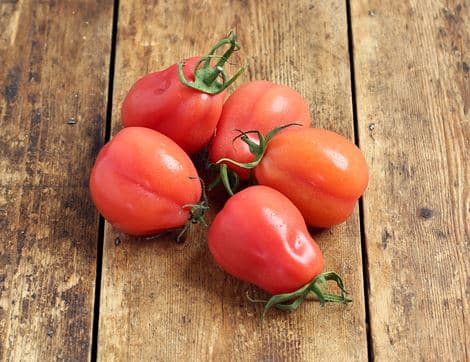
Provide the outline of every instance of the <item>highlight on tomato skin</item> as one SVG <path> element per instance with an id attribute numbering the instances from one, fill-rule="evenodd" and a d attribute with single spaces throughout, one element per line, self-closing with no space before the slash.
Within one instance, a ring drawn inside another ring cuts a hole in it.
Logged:
<path id="1" fill-rule="evenodd" d="M 254 157 L 251 153 L 247 144 L 238 139 L 234 140 L 239 135 L 239 131 L 258 130 L 264 135 L 276 127 L 290 123 L 295 123 L 306 126 L 310 126 L 311 120 L 309 107 L 305 99 L 296 91 L 288 86 L 276 84 L 266 80 L 256 80 L 244 84 L 237 88 L 224 104 L 221 116 L 216 129 L 216 133 L 210 145 L 209 154 L 210 160 L 215 163 L 222 158 L 229 158 L 244 163 L 252 161 Z M 227 166 L 238 174 L 243 181 L 247 179 L 250 172 L 227 162 Z M 257 141 L 256 135 L 249 135 L 253 140 Z"/>
<path id="2" fill-rule="evenodd" d="M 123 129 L 110 140 L 99 152 L 91 173 L 89 186 L 93 202 L 105 219 L 118 229 L 128 234 L 142 236 L 153 235 L 165 230 L 182 227 L 189 220 L 191 209 L 184 205 L 199 203 L 202 191 L 197 171 L 188 155 L 172 140 L 159 132 L 144 127 L 129 127 Z"/>
<path id="3" fill-rule="evenodd" d="M 266 151 L 262 160 L 254 170 L 255 179 L 261 184 L 272 187 L 286 195 L 300 210 L 308 225 L 316 227 L 330 227 L 346 221 L 353 211 L 358 199 L 366 189 L 368 182 L 368 169 L 364 156 L 358 147 L 348 139 L 334 132 L 323 129 L 315 128 L 300 129 L 292 127 L 276 135 L 268 142 Z"/>
<path id="4" fill-rule="evenodd" d="M 209 229 L 208 236 L 208 242 L 209 248 L 216 262 L 228 273 L 238 278 L 258 286 L 271 294 L 285 293 L 293 291 L 312 281 L 324 269 L 324 259 L 320 249 L 309 233 L 303 218 L 301 214 L 291 201 L 279 192 L 266 186 L 251 186 L 232 196 L 214 219 Z"/>

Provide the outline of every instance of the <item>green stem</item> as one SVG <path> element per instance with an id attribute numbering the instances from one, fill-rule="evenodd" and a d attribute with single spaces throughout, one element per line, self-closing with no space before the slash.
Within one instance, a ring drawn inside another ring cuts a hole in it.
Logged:
<path id="1" fill-rule="evenodd" d="M 222 182 L 230 196 L 233 196 L 234 194 L 229 178 L 228 173 L 228 169 L 227 165 L 221 165 L 220 168 L 220 175 Z"/>
<path id="2" fill-rule="evenodd" d="M 278 309 L 291 312 L 297 309 L 303 302 L 307 296 L 311 293 L 315 295 L 323 306 L 326 302 L 343 303 L 351 302 L 352 300 L 346 296 L 349 293 L 344 289 L 344 284 L 340 276 L 334 272 L 325 272 L 316 277 L 313 281 L 293 292 L 274 295 L 267 301 L 254 300 L 250 298 L 250 301 L 255 302 L 259 302 L 266 303 L 262 315 L 262 320 L 270 309 L 274 307 Z M 340 294 L 331 294 L 322 290 L 319 285 L 329 281 L 335 281 L 340 290 Z"/>
<path id="3" fill-rule="evenodd" d="M 225 52 L 213 68 L 210 67 L 210 60 L 206 61 L 205 65 L 211 70 L 208 74 L 207 78 L 203 81 L 208 85 L 212 84 L 217 78 L 221 74 L 225 75 L 223 69 L 223 67 L 233 52 L 240 49 L 240 45 L 236 40 L 236 33 L 231 32 L 227 38 L 223 39 L 212 48 L 209 55 L 214 55 L 217 50 L 227 44 L 231 45 Z"/>
<path id="4" fill-rule="evenodd" d="M 240 67 L 234 75 L 228 80 L 223 67 L 233 52 L 239 50 L 240 46 L 236 39 L 236 35 L 233 31 L 227 37 L 216 43 L 207 55 L 203 57 L 196 63 L 194 71 L 194 81 L 189 82 L 186 78 L 183 71 L 184 63 L 178 63 L 178 75 L 182 83 L 189 87 L 208 94 L 217 94 L 223 91 L 235 81 L 246 69 L 247 65 Z M 229 44 L 229 47 L 219 59 L 219 61 L 213 66 L 211 66 L 211 60 L 219 57 L 215 56 L 215 51 Z"/>
<path id="5" fill-rule="evenodd" d="M 177 243 L 181 243 L 183 241 L 181 239 L 187 231 L 192 224 L 201 224 L 207 227 L 207 223 L 204 217 L 205 212 L 209 209 L 208 202 L 208 198 L 206 192 L 205 184 L 201 178 L 199 178 L 202 188 L 202 199 L 199 203 L 195 204 L 187 204 L 182 206 L 183 209 L 190 208 L 190 214 L 188 219 L 179 233 L 176 240 Z M 189 178 L 194 178 L 193 176 Z"/>
<path id="6" fill-rule="evenodd" d="M 233 143 L 239 138 L 248 145 L 250 152 L 256 157 L 252 162 L 242 163 L 229 158 L 221 158 L 216 163 L 220 168 L 220 177 L 227 191 L 230 195 L 234 195 L 227 176 L 223 175 L 226 173 L 227 169 L 226 163 L 230 163 L 239 167 L 250 170 L 258 166 L 264 156 L 267 149 L 268 142 L 278 133 L 287 127 L 296 126 L 302 126 L 301 124 L 291 123 L 292 124 L 283 125 L 275 128 L 265 135 L 263 135 L 260 131 L 256 130 L 244 131 L 238 129 L 234 129 L 240 133 L 233 139 Z M 259 144 L 249 138 L 248 134 L 257 134 Z"/>
<path id="7" fill-rule="evenodd" d="M 218 165 L 211 163 L 211 166 L 216 166 L 218 169 L 218 174 L 214 181 L 208 186 L 208 190 L 211 191 L 222 182 L 228 193 L 233 197 L 234 191 L 238 189 L 240 185 L 240 181 L 239 177 L 237 173 L 229 169 L 226 164 L 222 164 Z"/>

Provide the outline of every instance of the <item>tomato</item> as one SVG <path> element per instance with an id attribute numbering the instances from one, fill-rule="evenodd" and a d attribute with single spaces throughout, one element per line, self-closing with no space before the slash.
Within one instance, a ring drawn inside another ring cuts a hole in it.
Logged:
<path id="1" fill-rule="evenodd" d="M 263 315 L 272 307 L 290 311 L 296 310 L 310 292 L 316 295 L 322 304 L 327 301 L 344 303 L 352 301 L 347 298 L 342 279 L 334 272 L 321 273 L 325 263 L 320 248 L 308 232 L 305 222 L 301 214 L 291 201 L 279 192 L 269 187 L 259 185 L 246 188 L 230 198 L 211 224 L 208 234 L 209 249 L 218 265 L 228 273 L 240 279 L 258 286 L 273 295 L 266 304 Z M 329 280 L 335 281 L 341 290 L 341 294 L 337 295 L 323 292 L 318 285 Z"/>
<path id="2" fill-rule="evenodd" d="M 276 127 L 290 123 L 297 123 L 306 126 L 310 125 L 311 119 L 308 105 L 303 97 L 290 87 L 275 84 L 268 81 L 259 80 L 247 83 L 241 86 L 229 97 L 224 105 L 221 117 L 217 126 L 216 133 L 211 145 L 209 154 L 211 161 L 215 162 L 222 158 L 229 158 L 242 163 L 250 162 L 254 158 L 247 144 L 238 139 L 233 141 L 239 134 L 238 130 L 257 130 L 264 134 Z M 237 172 L 241 179 L 248 179 L 249 171 L 228 163 L 228 167 Z M 250 135 L 253 141 L 257 141 L 256 135 Z"/>
<path id="3" fill-rule="evenodd" d="M 324 268 L 324 258 L 317 244 L 309 234 L 304 220 L 301 214 L 291 201 L 279 192 L 269 187 L 259 185 L 249 187 L 232 196 L 212 222 L 208 234 L 208 240 L 209 248 L 216 261 L 224 270 L 238 278 L 256 285 L 271 294 L 291 292 L 303 286 L 314 279 Z"/>
<path id="4" fill-rule="evenodd" d="M 210 53 L 204 57 L 193 57 L 179 64 L 175 64 L 162 71 L 151 73 L 138 80 L 132 87 L 123 102 L 121 112 L 122 120 L 124 127 L 137 126 L 152 128 L 168 136 L 190 154 L 197 152 L 210 140 L 220 117 L 225 96 L 225 88 L 231 84 L 245 68 L 240 68 L 236 75 L 229 80 L 225 81 L 225 75 L 222 67 L 232 52 L 239 49 L 235 34 L 230 34 L 228 38 L 222 40 L 214 46 Z M 215 65 L 211 64 L 215 56 L 216 50 L 226 45 L 231 46 Z M 219 81 L 222 76 L 224 81 Z"/>
<path id="5" fill-rule="evenodd" d="M 256 160 L 250 164 L 243 164 L 237 163 L 240 167 L 253 168 L 256 181 L 260 184 L 272 187 L 287 196 L 299 209 L 308 224 L 315 227 L 330 227 L 343 222 L 350 216 L 358 199 L 364 191 L 368 183 L 368 171 L 365 159 L 359 148 L 346 138 L 334 132 L 316 128 L 296 128 L 290 127 L 279 133 L 271 132 L 267 138 L 258 132 L 259 146 L 252 148 L 256 156 Z M 240 139 L 250 143 L 246 134 Z M 234 162 L 228 159 L 222 159 L 217 162 Z"/>
<path id="6" fill-rule="evenodd" d="M 368 183 L 368 170 L 364 156 L 357 146 L 344 137 L 334 132 L 322 129 L 314 128 L 301 129 L 297 128 L 289 128 L 273 137 L 268 143 L 266 151 L 261 162 L 254 170 L 255 179 L 261 184 L 272 187 L 283 193 L 299 208 L 307 223 L 312 226 L 321 227 L 330 227 L 343 222 L 350 216 L 358 199 L 364 191 Z"/>
<path id="7" fill-rule="evenodd" d="M 97 208 L 106 220 L 118 229 L 126 233 L 136 235 L 154 235 L 164 230 L 182 227 L 191 217 L 191 207 L 199 201 L 202 191 L 198 174 L 188 155 L 174 142 L 169 138 L 162 134 L 150 129 L 139 127 L 130 127 L 122 130 L 116 135 L 100 150 L 90 176 L 90 189 L 92 198 Z"/>

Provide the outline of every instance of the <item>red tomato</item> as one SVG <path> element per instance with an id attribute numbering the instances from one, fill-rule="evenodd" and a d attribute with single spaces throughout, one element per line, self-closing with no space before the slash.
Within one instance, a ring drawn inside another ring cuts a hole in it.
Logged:
<path id="1" fill-rule="evenodd" d="M 359 148 L 346 138 L 336 133 L 322 129 L 294 127 L 287 129 L 276 135 L 268 142 L 266 151 L 260 163 L 254 170 L 255 179 L 261 184 L 272 187 L 286 195 L 299 209 L 309 225 L 319 227 L 329 227 L 343 222 L 350 216 L 358 199 L 364 191 L 368 183 L 368 171 L 365 159 Z"/>
<path id="2" fill-rule="evenodd" d="M 198 174 L 192 162 L 185 152 L 174 142 L 164 135 L 153 130 L 140 127 L 130 127 L 122 130 L 107 144 L 100 150 L 90 177 L 90 189 L 92 198 L 97 208 L 106 220 L 122 231 L 134 235 L 153 235 L 167 229 L 181 227 L 188 221 L 191 209 L 184 206 L 188 204 L 196 204 L 200 199 L 202 190 Z"/>
<path id="3" fill-rule="evenodd" d="M 279 126 L 291 123 L 297 123 L 306 126 L 310 125 L 311 119 L 308 105 L 303 97 L 293 89 L 286 86 L 274 84 L 268 81 L 252 81 L 241 86 L 229 97 L 224 105 L 221 117 L 217 126 L 216 134 L 210 147 L 210 160 L 215 162 L 222 158 L 229 158 L 244 163 L 252 161 L 254 157 L 251 153 L 247 144 L 238 139 L 233 143 L 234 138 L 240 134 L 236 129 L 245 131 L 252 130 L 257 130 L 264 134 Z M 228 167 L 235 171 L 243 180 L 248 178 L 249 172 L 232 164 L 227 163 Z M 249 135 L 256 143 L 257 139 L 256 135 Z"/>
<path id="4" fill-rule="evenodd" d="M 202 148 L 212 136 L 221 113 L 225 96 L 225 92 L 213 95 L 207 94 L 188 87 L 182 84 L 178 77 L 178 71 L 176 63 L 165 70 L 147 75 L 136 82 L 127 95 L 122 106 L 122 120 L 124 127 L 139 126 L 151 128 L 160 132 L 171 138 L 187 152 L 193 154 Z M 184 72 L 187 78 L 194 80 L 194 65 L 201 58 L 192 58 L 185 62 Z"/>
<path id="5" fill-rule="evenodd" d="M 209 248 L 216 261 L 224 270 L 238 278 L 256 285 L 272 294 L 292 292 L 310 282 L 321 273 L 324 266 L 323 256 L 317 244 L 309 234 L 302 215 L 289 199 L 274 189 L 264 186 L 253 186 L 245 189 L 230 198 L 211 224 L 208 234 L 208 240 Z"/>
<path id="6" fill-rule="evenodd" d="M 135 83 L 123 101 L 121 115 L 124 127 L 137 126 L 152 128 L 170 137 L 188 153 L 192 154 L 201 149 L 210 139 L 214 133 L 215 128 L 221 114 L 225 95 L 224 89 L 228 86 L 244 71 L 244 67 L 240 68 L 233 78 L 227 80 L 222 67 L 233 51 L 240 49 L 235 34 L 231 34 L 216 44 L 208 55 L 204 57 L 195 57 L 185 61 L 182 70 L 185 80 L 182 80 L 178 72 L 180 64 L 175 64 L 164 70 L 146 75 Z M 216 50 L 227 45 L 231 45 L 221 58 L 214 55 Z M 215 59 L 219 59 L 215 65 L 210 63 Z"/>

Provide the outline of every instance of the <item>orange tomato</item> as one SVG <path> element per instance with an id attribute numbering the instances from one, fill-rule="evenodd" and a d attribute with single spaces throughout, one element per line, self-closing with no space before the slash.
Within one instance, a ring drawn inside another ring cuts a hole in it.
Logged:
<path id="1" fill-rule="evenodd" d="M 254 170 L 255 179 L 261 184 L 272 187 L 287 196 L 299 209 L 309 225 L 317 227 L 330 227 L 343 222 L 350 216 L 358 199 L 364 191 L 368 183 L 368 171 L 365 159 L 359 148 L 346 138 L 334 132 L 322 129 L 301 127 L 303 128 L 289 128 L 276 135 L 268 142 L 266 151 L 260 163 Z"/>

